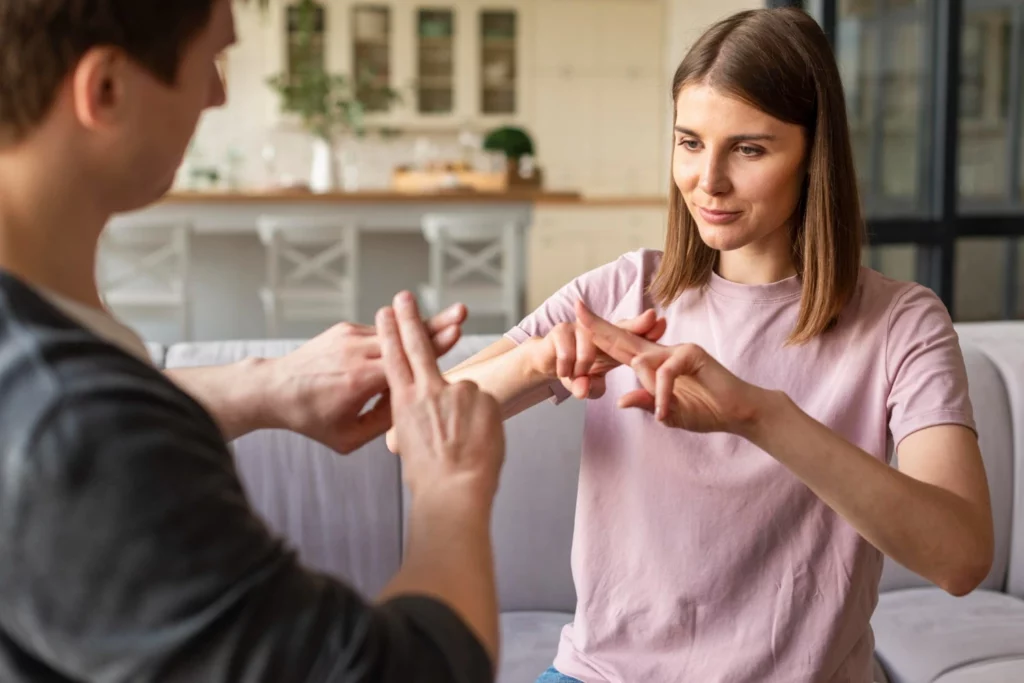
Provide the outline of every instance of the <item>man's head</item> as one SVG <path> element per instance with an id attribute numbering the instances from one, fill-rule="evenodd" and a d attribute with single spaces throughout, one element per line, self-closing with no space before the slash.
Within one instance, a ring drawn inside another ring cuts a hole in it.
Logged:
<path id="1" fill-rule="evenodd" d="M 58 161 L 86 183 L 105 209 L 119 211 L 140 207 L 160 197 L 169 187 L 203 109 L 223 103 L 225 95 L 214 59 L 235 40 L 230 0 L 0 0 L 0 158 L 11 153 L 35 165 L 36 159 Z"/>

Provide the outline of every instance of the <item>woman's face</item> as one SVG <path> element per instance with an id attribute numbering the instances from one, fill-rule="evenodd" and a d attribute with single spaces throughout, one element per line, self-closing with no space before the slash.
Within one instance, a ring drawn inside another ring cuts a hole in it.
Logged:
<path id="1" fill-rule="evenodd" d="M 675 142 L 673 157 L 673 178 L 706 244 L 716 250 L 729 251 L 750 247 L 758 251 L 768 250 L 789 255 L 789 223 L 797 207 L 805 175 L 806 138 L 802 127 L 780 121 L 742 101 L 702 84 L 692 84 L 682 89 L 676 101 Z"/>

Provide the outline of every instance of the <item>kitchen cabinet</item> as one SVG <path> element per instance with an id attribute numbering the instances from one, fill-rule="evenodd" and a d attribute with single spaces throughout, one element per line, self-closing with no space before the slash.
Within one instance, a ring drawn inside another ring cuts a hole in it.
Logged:
<path id="1" fill-rule="evenodd" d="M 661 0 L 547 0 L 534 6 L 535 27 L 532 126 L 537 138 L 538 158 L 546 173 L 546 181 L 551 188 L 579 188 L 589 194 L 614 196 L 662 194 L 664 190 L 666 147 L 672 143 L 668 118 L 672 105 L 663 73 L 665 7 Z"/>
<path id="2" fill-rule="evenodd" d="M 368 123 L 416 129 L 453 130 L 460 126 L 482 126 L 520 122 L 530 99 L 528 89 L 529 63 L 525 48 L 532 0 L 466 0 L 434 2 L 427 0 L 321 0 L 323 35 L 315 40 L 321 45 L 325 63 L 330 70 L 349 75 L 367 71 L 401 94 L 402 101 L 386 109 L 386 97 L 369 92 L 366 115 Z M 290 46 L 294 44 L 286 19 L 295 0 L 273 1 L 264 29 L 271 71 L 287 68 Z"/>
<path id="3" fill-rule="evenodd" d="M 618 258 L 622 254 L 642 248 L 663 249 L 668 207 L 656 204 L 632 206 L 599 203 L 591 206 L 536 206 L 528 244 L 527 305 L 529 310 L 533 310 L 560 288 L 576 277 Z"/>

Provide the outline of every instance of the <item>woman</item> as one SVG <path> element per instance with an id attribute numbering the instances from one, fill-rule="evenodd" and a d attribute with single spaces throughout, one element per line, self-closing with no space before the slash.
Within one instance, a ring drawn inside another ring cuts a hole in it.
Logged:
<path id="1" fill-rule="evenodd" d="M 970 591 L 986 577 L 993 553 L 991 512 L 957 335 L 942 303 L 924 286 L 894 281 L 859 265 L 862 225 L 840 77 L 826 39 L 814 21 L 800 11 L 787 9 L 740 12 L 710 28 L 686 55 L 674 78 L 675 124 L 670 228 L 664 253 L 640 250 L 571 281 L 500 341 L 449 373 L 450 380 L 470 379 L 499 398 L 509 415 L 550 396 L 588 398 L 572 557 L 578 604 L 575 619 L 564 630 L 554 664 L 541 681 L 871 681 L 873 641 L 869 620 L 876 603 L 883 553 L 957 596 Z M 899 471 L 887 465 L 892 446 L 898 450 Z"/>

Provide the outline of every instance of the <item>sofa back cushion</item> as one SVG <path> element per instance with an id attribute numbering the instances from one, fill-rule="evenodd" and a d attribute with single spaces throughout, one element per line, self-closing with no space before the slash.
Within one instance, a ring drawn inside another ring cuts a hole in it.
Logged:
<path id="1" fill-rule="evenodd" d="M 1018 597 L 1024 598 L 1024 323 L 1017 321 L 1005 322 L 964 324 L 957 326 L 962 339 L 984 352 L 994 365 L 1002 379 L 1008 397 L 1010 426 L 1013 436 L 1013 454 L 1012 471 L 1005 473 L 1006 482 L 996 483 L 990 473 L 989 486 L 1000 490 L 993 492 L 993 510 L 998 534 L 1001 514 L 1008 521 L 1009 529 L 1008 563 L 1005 590 Z M 998 507 L 994 498 L 1003 492 L 1004 487 L 1012 491 L 1013 503 Z"/>
<path id="2" fill-rule="evenodd" d="M 237 439 L 232 445 L 239 474 L 254 510 L 297 551 L 304 564 L 344 580 L 368 597 L 376 595 L 399 568 L 401 551 L 399 470 L 396 456 L 382 456 L 384 437 L 345 457 L 303 436 L 278 430 L 262 430 Z M 166 362 L 168 368 L 229 363 L 251 356 L 278 357 L 299 346 L 297 341 L 242 341 L 178 344 L 168 350 Z"/>
<path id="3" fill-rule="evenodd" d="M 145 343 L 146 349 L 149 354 L 151 360 L 155 366 L 162 369 L 164 367 L 166 348 L 161 344 L 157 342 L 147 341 Z"/>
<path id="4" fill-rule="evenodd" d="M 1002 590 L 1005 585 L 1010 547 L 1010 529 L 1013 505 L 1013 455 L 1014 447 L 1010 408 L 1005 385 L 995 365 L 987 355 L 969 341 L 960 340 L 968 375 L 970 396 L 979 433 L 979 442 L 985 464 L 990 489 L 995 527 L 996 547 L 993 566 L 981 587 L 992 590 Z M 885 558 L 881 587 L 882 591 L 933 585 L 927 580 L 901 566 L 889 558 Z M 898 466 L 898 459 L 894 457 L 892 462 Z"/>

